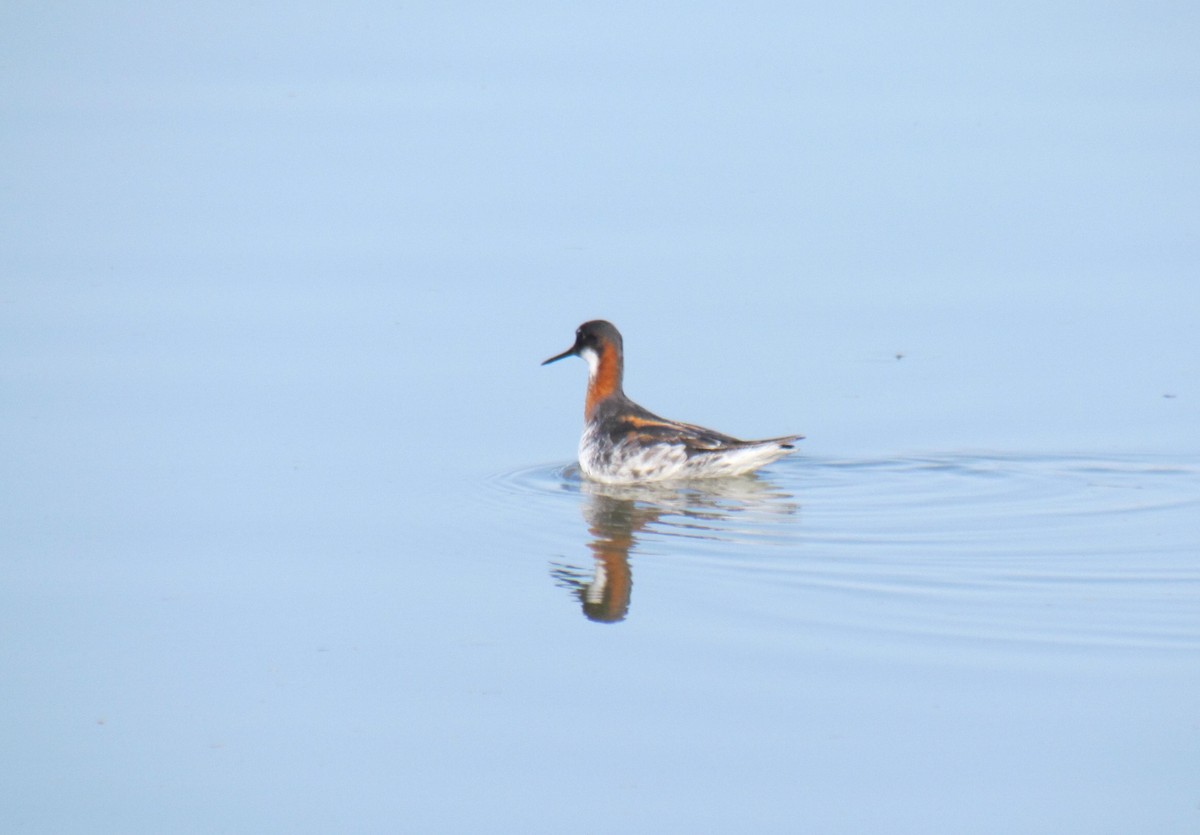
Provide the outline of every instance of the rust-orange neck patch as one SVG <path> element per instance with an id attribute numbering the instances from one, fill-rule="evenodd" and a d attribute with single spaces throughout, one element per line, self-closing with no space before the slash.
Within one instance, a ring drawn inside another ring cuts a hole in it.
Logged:
<path id="1" fill-rule="evenodd" d="M 585 419 L 590 420 L 595 410 L 601 402 L 621 390 L 622 380 L 621 360 L 618 352 L 612 345 L 604 344 L 599 351 L 595 371 L 590 377 L 585 404 Z"/>

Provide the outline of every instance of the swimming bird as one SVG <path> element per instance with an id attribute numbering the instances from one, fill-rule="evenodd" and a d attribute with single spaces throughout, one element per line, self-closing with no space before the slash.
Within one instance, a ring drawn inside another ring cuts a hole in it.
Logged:
<path id="1" fill-rule="evenodd" d="M 789 454 L 801 434 L 760 440 L 741 440 L 706 428 L 661 418 L 632 401 L 623 392 L 623 340 L 617 328 L 606 320 L 592 320 L 578 327 L 573 347 L 542 362 L 544 366 L 569 356 L 580 356 L 588 363 L 589 377 L 584 410 L 585 424 L 579 447 L 579 462 L 582 473 L 589 479 L 609 483 L 629 483 L 745 474 Z"/>

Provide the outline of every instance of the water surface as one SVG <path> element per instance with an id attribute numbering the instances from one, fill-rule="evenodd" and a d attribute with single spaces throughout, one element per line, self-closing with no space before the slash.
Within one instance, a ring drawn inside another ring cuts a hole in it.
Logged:
<path id="1" fill-rule="evenodd" d="M 975 7 L 625 6 L 376 4 L 161 7 L 117 2 L 93 7 L 6 3 L 0 11 L 2 195 L 0 221 L 0 660 L 6 720 L 0 723 L 0 830 L 13 833 L 450 832 L 1195 833 L 1200 827 L 1200 299 L 1199 250 L 1200 20 L 1195 9 L 1061 3 Z M 585 365 L 538 366 L 590 318 L 612 319 L 626 337 L 628 394 L 656 412 L 747 438 L 805 433 L 799 453 L 751 478 L 640 489 L 591 486 L 575 472 Z"/>

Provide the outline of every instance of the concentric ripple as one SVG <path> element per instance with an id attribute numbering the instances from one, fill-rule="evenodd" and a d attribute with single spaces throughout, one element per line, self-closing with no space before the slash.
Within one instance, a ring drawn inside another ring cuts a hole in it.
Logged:
<path id="1" fill-rule="evenodd" d="M 798 458 L 776 464 L 764 474 L 730 479 L 699 480 L 680 484 L 600 485 L 582 479 L 575 464 L 542 465 L 503 473 L 492 479 L 492 499 L 524 515 L 601 501 L 632 502 L 658 515 L 644 532 L 647 540 L 669 542 L 672 537 L 698 538 L 726 544 L 820 545 L 865 550 L 878 546 L 918 546 L 934 551 L 953 551 L 965 544 L 985 553 L 1024 552 L 1028 535 L 1059 531 L 1052 551 L 1128 549 L 1129 543 L 1070 536 L 1073 529 L 1120 528 L 1133 517 L 1195 512 L 1200 519 L 1200 465 L 1196 461 L 1139 457 L 1028 456 L 972 454 L 882 459 L 830 459 Z M 1198 544 L 1194 531 L 1176 530 L 1185 548 Z M 741 560 L 746 554 L 740 548 L 729 548 L 730 556 Z M 570 539 L 579 532 L 567 529 L 561 532 Z"/>

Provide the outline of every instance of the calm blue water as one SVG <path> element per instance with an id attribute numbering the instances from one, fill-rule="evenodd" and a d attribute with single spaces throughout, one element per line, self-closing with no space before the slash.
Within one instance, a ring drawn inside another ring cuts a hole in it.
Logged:
<path id="1" fill-rule="evenodd" d="M 1 12 L 0 396 L 2 767 L 0 827 L 4 832 L 763 832 L 1190 833 L 1200 828 L 1200 258 L 1195 231 L 1200 215 L 1200 14 L 1183 8 L 1012 5 L 988 11 L 903 7 L 468 7 L 363 5 L 192 9 L 7 7 Z M 537 364 L 568 346 L 579 322 L 600 316 L 618 323 L 628 347 L 627 392 L 653 411 L 747 437 L 805 433 L 798 454 L 751 478 L 643 489 L 604 488 L 581 481 L 575 468 L 585 364 Z"/>

